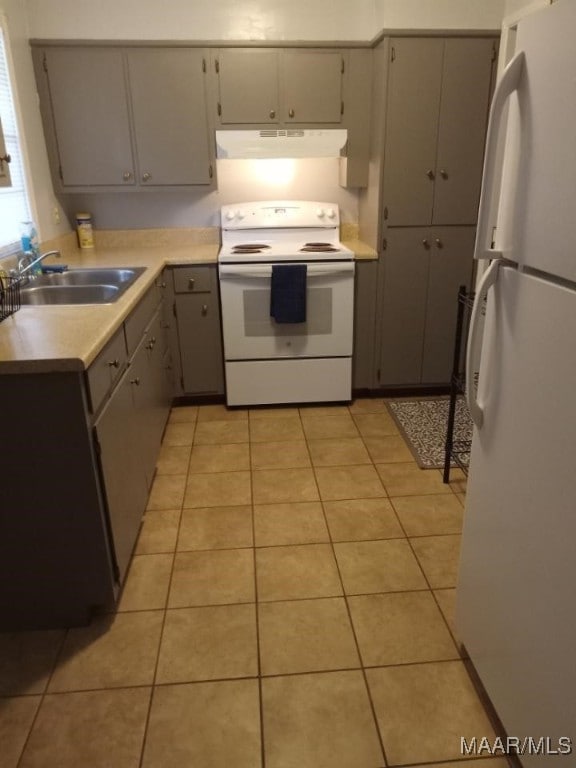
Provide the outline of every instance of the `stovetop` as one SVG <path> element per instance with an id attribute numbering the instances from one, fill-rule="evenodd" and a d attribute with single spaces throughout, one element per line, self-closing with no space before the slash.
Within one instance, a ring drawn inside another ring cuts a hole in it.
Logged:
<path id="1" fill-rule="evenodd" d="M 339 242 L 339 210 L 336 204 L 305 201 L 266 201 L 223 206 L 221 210 L 222 238 L 222 247 L 219 254 L 219 261 L 231 263 L 293 261 L 327 261 L 352 260 L 355 254 Z"/>

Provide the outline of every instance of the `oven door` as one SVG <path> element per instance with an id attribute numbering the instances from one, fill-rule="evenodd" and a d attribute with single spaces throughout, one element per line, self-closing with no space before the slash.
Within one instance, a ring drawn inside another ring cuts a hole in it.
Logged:
<path id="1" fill-rule="evenodd" d="M 277 323 L 270 315 L 270 301 L 272 264 L 251 264 L 219 265 L 225 359 L 229 361 L 258 359 L 350 356 L 352 352 L 353 328 L 354 262 L 332 262 L 307 264 L 307 319 L 305 323 L 291 324 Z"/>

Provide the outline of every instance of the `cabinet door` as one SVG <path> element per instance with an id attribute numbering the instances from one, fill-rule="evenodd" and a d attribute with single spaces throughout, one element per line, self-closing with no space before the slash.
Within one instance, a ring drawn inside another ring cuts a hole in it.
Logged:
<path id="1" fill-rule="evenodd" d="M 426 318 L 422 362 L 422 383 L 427 384 L 449 383 L 452 371 L 456 323 L 458 289 L 462 284 L 470 288 L 473 269 L 473 252 L 475 233 L 475 227 L 444 227 L 431 229 L 430 266 L 426 307 Z"/>
<path id="2" fill-rule="evenodd" d="M 216 292 L 200 294 L 180 295 L 176 296 L 177 321 L 182 368 L 183 388 L 185 393 L 224 393 L 223 364 L 223 355 L 218 301 Z"/>
<path id="3" fill-rule="evenodd" d="M 135 172 L 130 134 L 127 89 L 122 53 L 119 49 L 71 48 L 50 48 L 46 50 L 46 65 L 62 181 L 63 186 L 134 185 Z"/>
<path id="4" fill-rule="evenodd" d="M 326 51 L 315 51 L 311 52 L 294 50 L 282 52 L 283 111 L 282 120 L 287 123 L 340 123 L 342 119 L 342 57 L 340 52 Z"/>
<path id="5" fill-rule="evenodd" d="M 358 389 L 372 389 L 374 385 L 374 352 L 376 317 L 377 278 L 378 266 L 378 261 L 360 261 L 356 263 L 354 309 L 354 340 L 353 363 L 353 388 Z"/>
<path id="6" fill-rule="evenodd" d="M 156 462 L 164 428 L 169 412 L 171 398 L 167 392 L 164 365 L 164 354 L 163 331 L 161 327 L 161 314 L 159 310 L 148 328 L 131 364 L 131 374 L 130 379 L 133 385 L 133 396 L 138 435 L 138 449 L 140 456 L 141 468 L 145 476 L 147 489 L 151 487 L 155 472 Z"/>
<path id="7" fill-rule="evenodd" d="M 100 448 L 100 461 L 117 566 L 119 571 L 119 582 L 123 581 L 138 533 L 142 516 L 146 505 L 148 491 L 146 486 L 144 473 L 142 469 L 138 427 L 133 403 L 134 371 L 129 368 L 95 424 L 95 431 Z"/>
<path id="8" fill-rule="evenodd" d="M 382 258 L 383 280 L 379 321 L 380 326 L 379 381 L 380 386 L 418 384 L 421 380 L 422 352 L 423 348 L 430 252 L 430 234 L 428 229 L 418 228 L 388 229 L 387 248 Z"/>
<path id="9" fill-rule="evenodd" d="M 278 52 L 273 50 L 231 49 L 218 51 L 220 124 L 244 124 L 275 123 L 279 120 L 278 97 Z"/>
<path id="10" fill-rule="evenodd" d="M 445 40 L 436 170 L 436 180 L 434 188 L 433 224 L 447 224 L 474 225 L 477 218 L 482 172 L 484 146 L 489 106 L 490 88 L 494 54 L 494 41 L 490 39 L 454 39 Z"/>
<path id="11" fill-rule="evenodd" d="M 441 39 L 421 39 L 401 38 L 392 41 L 389 74 L 385 144 L 383 202 L 388 211 L 388 226 L 426 225 L 431 223 L 436 162 L 437 131 L 441 89 L 443 47 L 445 42 Z"/>
<path id="12" fill-rule="evenodd" d="M 198 49 L 156 49 L 129 50 L 127 54 L 138 163 L 139 183 L 149 186 L 211 184 L 210 153 L 208 135 L 205 83 L 205 53 Z"/>

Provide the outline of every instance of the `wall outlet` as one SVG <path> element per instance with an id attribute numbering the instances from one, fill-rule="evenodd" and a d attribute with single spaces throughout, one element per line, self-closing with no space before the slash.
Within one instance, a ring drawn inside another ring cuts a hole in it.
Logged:
<path id="1" fill-rule="evenodd" d="M 58 206 L 54 206 L 53 209 L 52 213 L 53 217 L 53 222 L 56 224 L 60 224 L 60 212 Z"/>

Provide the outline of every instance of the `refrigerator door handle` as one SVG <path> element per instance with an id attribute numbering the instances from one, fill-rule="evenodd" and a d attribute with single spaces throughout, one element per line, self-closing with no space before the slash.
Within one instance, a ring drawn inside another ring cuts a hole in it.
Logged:
<path id="1" fill-rule="evenodd" d="M 470 320 L 469 332 L 466 355 L 466 368 L 465 379 L 466 399 L 469 411 L 473 421 L 477 428 L 482 428 L 484 414 L 483 409 L 477 400 L 474 378 L 474 361 L 480 327 L 480 320 L 483 304 L 488 291 L 497 281 L 501 262 L 498 260 L 494 260 L 483 275 L 477 290 Z"/>
<path id="2" fill-rule="evenodd" d="M 491 248 L 492 222 L 490 218 L 492 192 L 496 182 L 496 166 L 498 139 L 506 102 L 519 85 L 521 76 L 524 68 L 525 54 L 520 50 L 509 63 L 495 89 L 490 112 L 487 134 L 483 173 L 483 180 L 479 206 L 476 239 L 474 253 L 474 259 L 487 259 L 502 258 L 501 252 Z"/>

